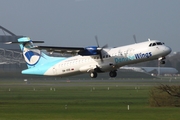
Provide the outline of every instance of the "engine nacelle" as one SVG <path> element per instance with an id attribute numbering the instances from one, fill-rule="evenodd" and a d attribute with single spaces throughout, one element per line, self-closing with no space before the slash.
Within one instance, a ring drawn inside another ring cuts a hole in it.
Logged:
<path id="1" fill-rule="evenodd" d="M 98 47 L 96 46 L 87 46 L 89 47 L 85 47 L 84 49 L 85 50 L 78 53 L 80 55 L 97 55 L 98 53 Z"/>

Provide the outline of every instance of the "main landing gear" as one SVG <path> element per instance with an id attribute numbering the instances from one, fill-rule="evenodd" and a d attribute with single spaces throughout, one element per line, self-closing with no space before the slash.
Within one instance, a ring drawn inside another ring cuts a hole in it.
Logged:
<path id="1" fill-rule="evenodd" d="M 110 77 L 116 77 L 117 76 L 117 72 L 115 71 L 110 71 L 109 74 Z M 97 76 L 97 72 L 91 72 L 90 75 L 91 78 L 96 78 Z"/>
<path id="2" fill-rule="evenodd" d="M 90 75 L 91 78 L 96 78 L 97 77 L 97 73 L 95 72 L 91 72 Z"/>
<path id="3" fill-rule="evenodd" d="M 115 71 L 110 71 L 109 74 L 110 77 L 116 77 L 117 76 L 117 72 Z"/>

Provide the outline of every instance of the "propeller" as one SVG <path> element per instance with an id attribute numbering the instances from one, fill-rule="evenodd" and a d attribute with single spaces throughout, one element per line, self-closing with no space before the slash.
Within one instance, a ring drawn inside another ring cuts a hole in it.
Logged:
<path id="1" fill-rule="evenodd" d="M 97 52 L 99 55 L 102 62 L 103 62 L 103 58 L 102 53 L 103 48 L 107 48 L 109 46 L 107 44 L 102 47 L 99 47 L 99 44 L 97 35 L 96 34 L 95 38 L 98 48 L 97 47 Z"/>

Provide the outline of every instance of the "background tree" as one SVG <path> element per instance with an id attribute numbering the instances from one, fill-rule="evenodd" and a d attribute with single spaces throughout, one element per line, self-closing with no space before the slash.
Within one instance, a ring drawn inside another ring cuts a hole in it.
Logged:
<path id="1" fill-rule="evenodd" d="M 173 106 L 180 107 L 180 86 L 172 85 L 173 86 L 167 85 L 163 85 L 162 83 L 162 85 L 155 87 L 150 91 L 150 98 L 149 100 L 150 106 L 160 107 L 165 106 Z"/>

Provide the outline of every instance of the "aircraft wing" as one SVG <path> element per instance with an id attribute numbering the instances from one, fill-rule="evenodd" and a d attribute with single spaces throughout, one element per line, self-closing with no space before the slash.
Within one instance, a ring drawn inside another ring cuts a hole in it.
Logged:
<path id="1" fill-rule="evenodd" d="M 35 49 L 46 50 L 48 52 L 54 52 L 68 54 L 75 54 L 81 52 L 85 50 L 83 47 L 61 47 L 47 46 L 37 46 L 32 49 Z"/>

